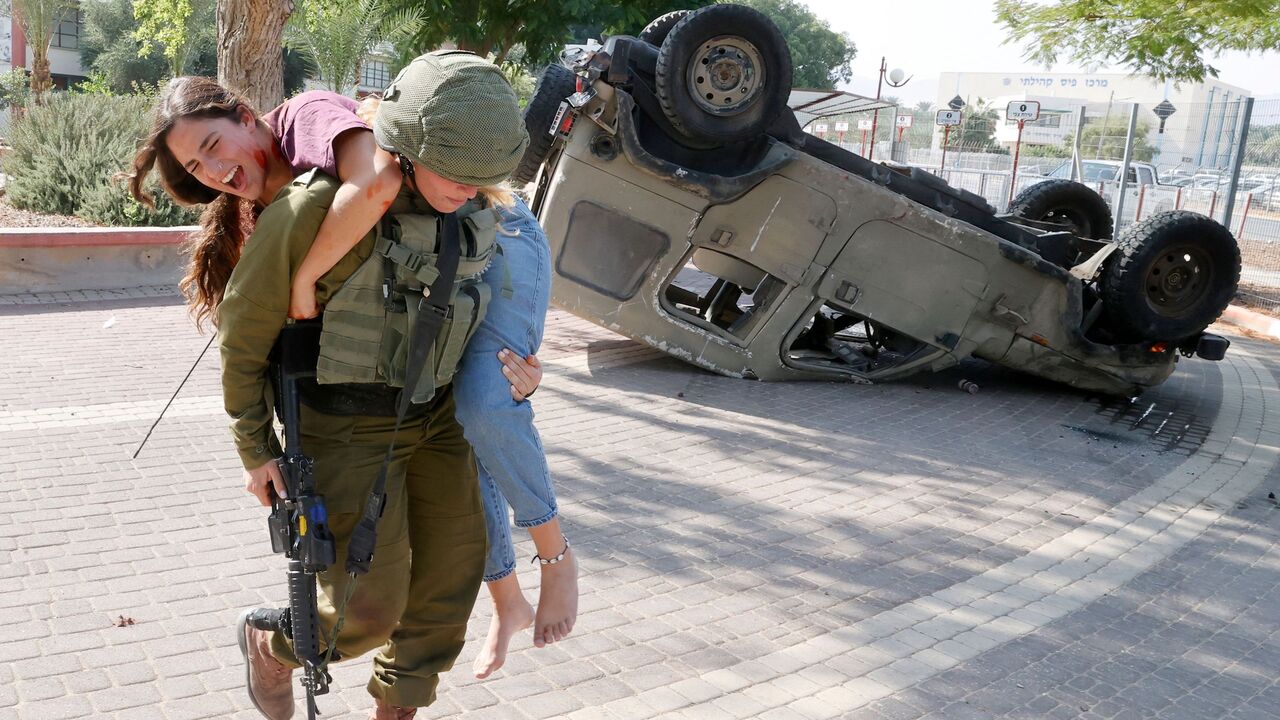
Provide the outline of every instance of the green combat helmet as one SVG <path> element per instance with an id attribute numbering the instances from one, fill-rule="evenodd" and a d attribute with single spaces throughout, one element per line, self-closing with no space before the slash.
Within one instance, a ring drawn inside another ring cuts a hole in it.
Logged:
<path id="1" fill-rule="evenodd" d="M 402 70 L 387 88 L 373 123 L 375 141 L 385 150 L 399 154 L 452 181 L 471 186 L 486 186 L 501 182 L 515 169 L 529 141 L 515 92 L 495 65 L 467 51 L 434 51 L 418 57 Z"/>

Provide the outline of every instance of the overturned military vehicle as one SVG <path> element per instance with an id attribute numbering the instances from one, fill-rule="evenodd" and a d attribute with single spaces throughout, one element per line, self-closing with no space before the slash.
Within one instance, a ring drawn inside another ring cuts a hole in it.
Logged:
<path id="1" fill-rule="evenodd" d="M 599 49 L 547 68 L 525 115 L 532 141 L 515 179 L 535 183 L 534 206 L 551 242 L 555 276 L 553 300 L 564 309 L 702 367 L 726 375 L 771 380 L 824 378 L 876 382 L 949 366 L 971 356 L 1092 391 L 1131 395 L 1166 380 L 1180 355 L 1221 360 L 1228 342 L 1203 330 L 1222 313 L 1239 283 L 1239 252 L 1232 234 L 1211 219 L 1186 212 L 1163 213 L 1134 224 L 1112 242 L 1110 212 L 1103 199 L 1084 186 L 1060 180 L 1029 187 L 1001 216 L 984 200 L 919 169 L 869 161 L 803 132 L 788 104 L 792 66 L 786 42 L 768 18 L 744 6 L 715 5 L 660 17 L 636 37 L 612 37 Z"/>

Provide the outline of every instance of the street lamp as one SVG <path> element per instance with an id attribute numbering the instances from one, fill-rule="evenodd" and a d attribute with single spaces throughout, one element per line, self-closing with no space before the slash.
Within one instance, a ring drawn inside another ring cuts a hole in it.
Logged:
<path id="1" fill-rule="evenodd" d="M 899 88 L 906 84 L 914 76 L 907 76 L 901 68 L 895 68 L 888 72 L 888 78 L 886 82 L 886 73 L 887 69 L 886 59 L 883 55 L 878 77 L 876 100 L 879 101 L 881 97 L 882 85 L 887 82 L 892 88 Z M 878 120 L 879 107 L 874 111 L 870 145 L 867 156 L 869 160 L 873 158 Z"/>

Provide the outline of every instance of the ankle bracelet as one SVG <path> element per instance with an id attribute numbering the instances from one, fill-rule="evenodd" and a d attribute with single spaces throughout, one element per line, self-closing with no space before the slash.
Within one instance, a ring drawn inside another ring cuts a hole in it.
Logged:
<path id="1" fill-rule="evenodd" d="M 543 565 L 553 565 L 563 561 L 570 547 L 570 544 L 566 536 L 562 535 L 565 544 L 563 549 L 559 554 L 551 558 L 543 558 L 536 553 L 530 562 L 537 562 Z"/>

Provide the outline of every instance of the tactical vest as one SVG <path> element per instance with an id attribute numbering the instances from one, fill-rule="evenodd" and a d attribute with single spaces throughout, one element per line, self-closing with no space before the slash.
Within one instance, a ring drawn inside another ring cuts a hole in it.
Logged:
<path id="1" fill-rule="evenodd" d="M 346 281 L 325 306 L 317 374 L 317 383 L 378 383 L 393 387 L 405 387 L 411 328 L 415 328 L 423 291 L 438 277 L 437 214 L 418 197 L 407 203 L 402 196 L 375 228 L 375 251 Z M 461 254 L 448 313 L 413 394 L 413 403 L 425 403 L 452 380 L 466 346 L 486 314 L 491 290 L 480 278 L 497 250 L 495 237 L 499 218 L 497 211 L 472 201 L 459 210 Z"/>

